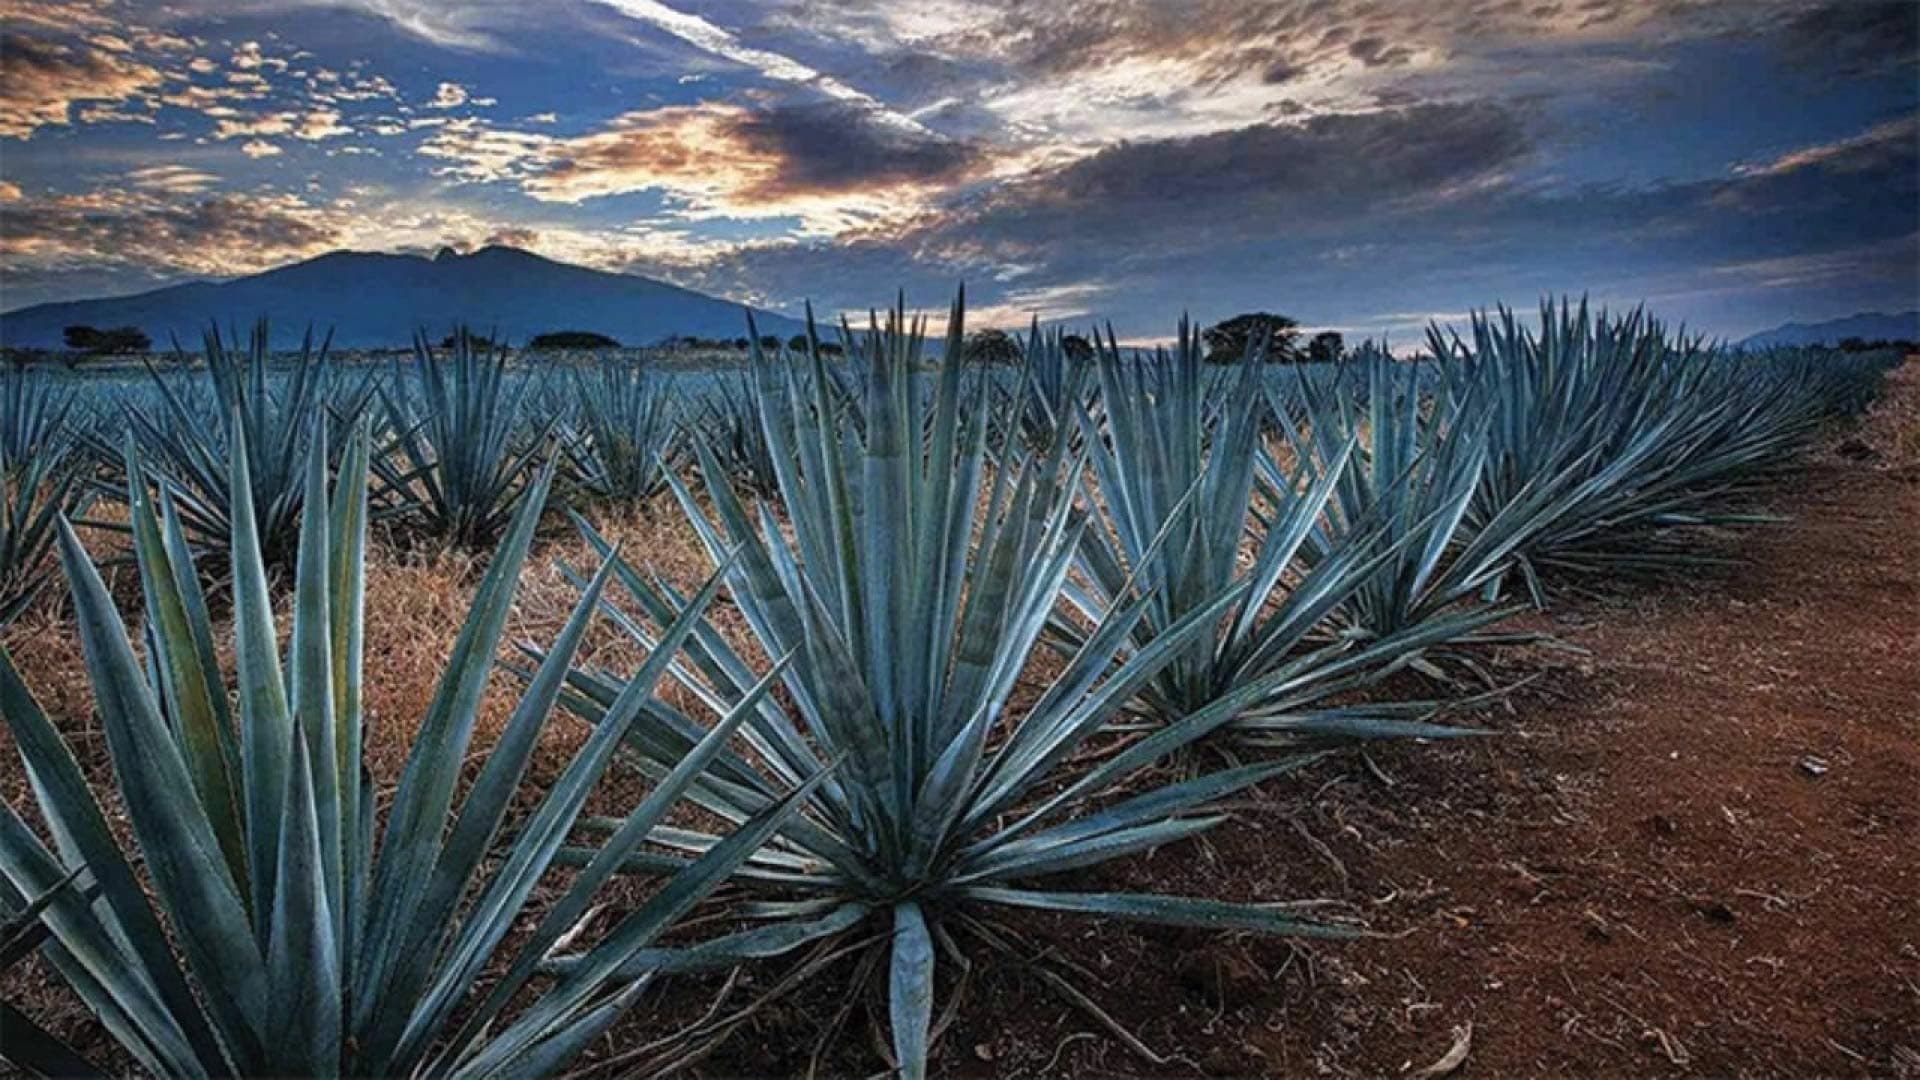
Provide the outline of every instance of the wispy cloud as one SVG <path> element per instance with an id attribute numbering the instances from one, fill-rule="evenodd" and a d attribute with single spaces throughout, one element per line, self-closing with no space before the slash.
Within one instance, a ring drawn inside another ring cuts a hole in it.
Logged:
<path id="1" fill-rule="evenodd" d="M 697 15 L 679 10 L 656 0 L 602 0 L 608 6 L 630 18 L 656 28 L 707 53 L 747 67 L 765 79 L 800 84 L 835 99 L 863 106 L 880 120 L 914 131 L 925 131 L 918 121 L 896 112 L 882 100 L 780 52 L 744 44 L 736 34 Z"/>
<path id="2" fill-rule="evenodd" d="M 144 166 L 126 174 L 126 181 L 131 186 L 142 190 L 175 195 L 197 195 L 218 184 L 221 179 L 219 175 L 200 169 L 178 164 Z"/>

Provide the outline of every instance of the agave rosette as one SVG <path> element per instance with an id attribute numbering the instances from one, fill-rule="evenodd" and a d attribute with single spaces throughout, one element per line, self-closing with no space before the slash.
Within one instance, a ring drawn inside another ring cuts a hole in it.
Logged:
<path id="1" fill-rule="evenodd" d="M 230 496 L 228 462 L 234 446 L 247 446 L 253 525 L 270 568 L 290 563 L 295 553 L 308 455 L 316 444 L 313 421 L 331 387 L 328 337 L 316 344 L 310 330 L 303 336 L 301 348 L 275 370 L 269 324 L 263 319 L 255 323 L 244 345 L 224 340 L 216 324 L 203 334 L 203 383 L 197 386 L 183 377 L 192 370 L 192 359 L 176 346 L 172 371 L 146 365 L 159 401 L 156 408 L 125 410 L 128 427 L 152 482 L 168 490 L 189 538 L 201 551 L 226 552 L 232 548 L 236 509 Z M 97 439 L 102 455 L 116 460 L 120 448 Z"/>
<path id="2" fill-rule="evenodd" d="M 1511 612 L 1473 603 L 1503 573 L 1526 532 L 1498 520 L 1470 533 L 1461 526 L 1479 486 L 1488 453 L 1485 418 L 1463 407 L 1457 396 L 1424 392 L 1421 366 L 1399 362 L 1376 345 L 1365 343 L 1344 364 L 1340 379 L 1330 384 L 1301 378 L 1295 391 L 1309 422 L 1279 425 L 1296 460 L 1323 472 L 1345 457 L 1321 519 L 1307 532 L 1301 556 L 1309 567 L 1334 557 L 1350 542 L 1370 544 L 1391 554 L 1347 598 L 1335 613 L 1343 634 L 1369 640 L 1390 637 L 1439 620 L 1449 620 L 1449 645 L 1475 640 L 1483 628 Z M 1259 458 L 1260 482 L 1268 496 L 1299 483 L 1295 476 L 1284 474 L 1269 455 Z"/>
<path id="3" fill-rule="evenodd" d="M 1145 592 L 1143 611 L 1128 633 L 1135 650 L 1154 648 L 1174 629 L 1204 618 L 1205 632 L 1190 635 L 1142 686 L 1130 709 L 1150 725 L 1169 723 L 1232 699 L 1235 736 L 1261 744 L 1293 744 L 1389 736 L 1447 736 L 1461 731 L 1416 720 L 1433 706 L 1419 702 L 1354 702 L 1350 696 L 1460 632 L 1450 623 L 1425 623 L 1373 638 L 1337 633 L 1336 616 L 1351 599 L 1411 548 L 1416 537 L 1393 533 L 1394 522 L 1373 516 L 1359 528 L 1333 535 L 1322 522 L 1356 451 L 1353 438 L 1283 471 L 1261 437 L 1267 422 L 1259 352 L 1217 376 L 1207 374 L 1199 335 L 1183 323 L 1174 349 L 1124 355 L 1109 338 L 1096 361 L 1105 430 L 1087 440 L 1100 503 L 1078 546 L 1078 577 L 1062 593 L 1082 620 L 1114 607 L 1135 591 Z M 1063 613 L 1052 629 L 1059 638 L 1078 647 L 1089 635 Z"/>
<path id="4" fill-rule="evenodd" d="M 768 509 L 743 506 L 710 454 L 701 456 L 716 524 L 682 483 L 674 482 L 689 517 L 716 561 L 738 548 L 728 588 L 764 654 L 782 658 L 781 680 L 795 714 L 765 700 L 739 729 L 750 753 L 721 752 L 689 797 L 724 820 L 741 820 L 828 759 L 842 762 L 777 838 L 743 864 L 739 881 L 771 895 L 745 910 L 771 923 L 742 933 L 714 962 L 790 951 L 878 920 L 885 926 L 893 1053 L 906 1076 L 925 1075 L 938 955 L 959 956 L 966 941 L 996 943 L 995 912 L 1029 909 L 1267 933 L 1340 935 L 1350 931 L 1303 921 L 1288 907 L 1130 893 L 1051 891 L 1034 882 L 1191 836 L 1224 820 L 1209 804 L 1300 764 L 1299 756 L 1168 782 L 1149 768 L 1223 725 L 1288 674 L 1254 680 L 1087 769 L 1069 762 L 1186 645 L 1203 638 L 1240 593 L 1230 588 L 1134 652 L 1130 636 L 1153 599 L 1133 592 L 1096 618 L 1055 679 L 1026 708 L 1009 707 L 1016 683 L 1037 648 L 1076 558 L 1083 526 L 1073 504 L 1083 470 L 1060 439 L 1044 453 L 989 449 L 985 382 L 963 380 L 959 346 L 962 311 L 956 304 L 930 396 L 915 387 L 922 338 L 899 311 L 857 345 L 864 423 L 849 423 L 817 355 L 807 371 L 762 358 L 755 372 L 793 539 Z M 753 664 L 709 625 L 696 629 L 674 673 L 698 695 L 723 708 L 742 700 L 758 678 Z M 638 761 L 654 773 L 670 768 L 705 729 L 658 700 L 626 738 Z M 624 624 L 650 646 L 679 600 L 671 587 L 616 560 L 614 573 L 643 610 Z M 595 722 L 627 684 L 607 672 L 579 670 L 570 704 Z M 690 856 L 713 841 L 692 830 L 667 830 L 655 839 Z M 672 860 L 640 859 L 636 870 L 673 866 Z"/>
<path id="5" fill-rule="evenodd" d="M 577 426 L 563 443 L 577 486 L 596 499 L 643 503 L 666 490 L 665 473 L 682 467 L 690 456 L 676 398 L 643 363 L 607 354 L 594 360 L 590 369 L 571 371 L 572 411 Z"/>
<path id="6" fill-rule="evenodd" d="M 77 453 L 69 423 L 73 413 L 74 395 L 59 391 L 41 375 L 11 366 L 0 373 L 0 627 L 14 620 L 39 594 L 56 533 L 56 522 L 61 515 L 77 516 L 91 500 L 83 457 Z"/>
<path id="7" fill-rule="evenodd" d="M 1442 382 L 1451 406 L 1483 417 L 1488 450 L 1480 484 L 1463 522 L 1465 534 L 1512 533 L 1514 561 L 1535 604 L 1545 603 L 1544 568 L 1615 575 L 1717 561 L 1687 544 L 1686 527 L 1751 523 L 1766 518 L 1732 508 L 1732 500 L 1781 466 L 1828 415 L 1821 395 L 1770 368 L 1670 331 L 1638 309 L 1619 317 L 1591 313 L 1583 302 L 1542 305 L 1538 330 L 1528 328 L 1508 310 L 1472 316 L 1469 341 L 1429 330 L 1429 345 L 1449 370 Z"/>
<path id="8" fill-rule="evenodd" d="M 54 846 L 48 848 L 11 806 L 0 817 L 0 875 L 9 909 L 36 896 L 49 961 L 139 1066 L 163 1076 L 292 1075 L 533 1076 L 554 1070 L 604 1030 L 652 979 L 623 970 L 667 925 L 761 847 L 795 803 L 776 797 L 678 873 L 595 945 L 578 968 L 510 1011 L 544 954 L 577 922 L 596 890 L 657 825 L 745 714 L 728 715 L 653 790 L 521 938 L 507 939 L 671 654 L 719 586 L 716 580 L 670 622 L 662 647 L 508 840 L 501 827 L 608 578 L 604 570 L 588 588 L 456 809 L 455 796 L 493 659 L 551 475 L 535 479 L 482 582 L 380 828 L 371 778 L 363 768 L 362 619 L 369 438 L 363 428 L 348 450 L 330 503 L 320 453 L 307 460 L 290 643 L 283 667 L 252 512 L 243 433 L 230 462 L 237 528 L 233 552 L 238 703 L 230 705 L 180 514 L 164 488 L 156 506 L 132 463 L 131 526 L 146 602 L 148 667 L 137 659 L 110 596 L 71 528 L 60 540 L 102 727 L 152 900 L 73 756 L 0 651 L 0 708 L 25 763 Z M 31 1071 L 67 1075 L 79 1066 L 69 1050 L 42 1038 L 7 1039 L 0 1055 Z M 83 868 L 98 896 L 56 888 Z"/>
<path id="9" fill-rule="evenodd" d="M 384 511 L 420 532 L 468 550 L 485 549 L 504 533 L 531 486 L 530 481 L 539 468 L 553 420 L 528 425 L 523 403 L 532 380 L 508 378 L 506 351 L 460 327 L 448 348 L 437 355 L 423 334 L 416 333 L 411 373 L 396 364 L 392 379 L 381 389 L 391 443 L 372 460 Z"/>

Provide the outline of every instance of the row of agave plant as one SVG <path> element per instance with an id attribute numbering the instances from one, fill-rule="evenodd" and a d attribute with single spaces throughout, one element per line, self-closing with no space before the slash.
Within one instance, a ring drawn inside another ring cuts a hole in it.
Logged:
<path id="1" fill-rule="evenodd" d="M 27 605 L 53 548 L 55 516 L 79 519 L 97 500 L 125 500 L 129 462 L 175 500 L 194 550 L 219 556 L 230 548 L 234 516 L 226 469 L 234 445 L 247 446 L 255 520 L 270 571 L 282 571 L 294 558 L 307 458 L 331 446 L 326 466 L 334 470 L 348 433 L 363 419 L 373 433 L 371 515 L 390 530 L 433 542 L 486 551 L 498 541 L 541 465 L 554 459 L 557 485 L 570 501 L 643 502 L 665 492 L 665 472 L 686 466 L 695 435 L 715 446 L 743 486 L 771 495 L 771 470 L 744 380 L 718 381 L 701 401 L 682 401 L 647 365 L 616 357 L 531 375 L 511 368 L 505 351 L 461 330 L 444 350 L 418 339 L 411 359 L 371 365 L 341 365 L 310 333 L 291 355 L 273 355 L 265 322 L 255 325 L 243 346 L 212 327 L 199 354 L 148 364 L 147 377 L 112 385 L 98 378 L 67 385 L 52 373 L 15 368 L 0 373 L 0 453 L 5 453 L 5 533 L 0 535 L 0 625 Z"/>
<path id="2" fill-rule="evenodd" d="M 1109 336 L 1085 359 L 1038 332 L 1013 379 L 963 368 L 959 303 L 937 360 L 902 310 L 847 341 L 846 369 L 820 354 L 758 354 L 729 407 L 750 415 L 758 448 L 684 434 L 652 457 L 639 490 L 593 429 L 630 431 L 638 415 L 684 433 L 611 367 L 584 437 L 549 420 L 524 433 L 492 406 L 533 392 L 459 341 L 447 362 L 420 348 L 417 392 L 391 380 L 305 404 L 304 451 L 248 418 L 305 392 L 270 393 L 257 364 L 241 365 L 207 486 L 163 468 L 136 429 L 121 470 L 144 597 L 143 663 L 97 571 L 62 515 L 50 516 L 136 856 L 119 845 L 75 758 L 1 653 L 0 704 L 29 772 L 51 846 L 11 806 L 0 820 L 0 958 L 38 947 L 134 1061 L 160 1075 L 539 1075 L 563 1067 L 657 981 L 789 955 L 802 974 L 847 957 L 857 987 L 884 993 L 893 1064 L 909 1078 L 926 1075 L 940 995 L 958 1001 L 969 969 L 997 955 L 1024 961 L 1018 917 L 1033 910 L 1266 934 L 1347 937 L 1360 931 L 1291 905 L 1077 888 L 1089 868 L 1192 837 L 1225 821 L 1224 801 L 1356 739 L 1459 736 L 1426 702 L 1379 700 L 1385 679 L 1485 641 L 1515 595 L 1545 596 L 1551 570 L 1677 565 L 1698 557 L 1674 532 L 1743 518 L 1734 502 L 1873 378 L 1814 357 L 1739 359 L 1673 337 L 1648 320 L 1549 310 L 1535 333 L 1503 314 L 1434 344 L 1442 363 L 1412 366 L 1369 352 L 1341 379 L 1272 378 L 1258 362 L 1209 368 L 1190 329 L 1169 349 L 1130 355 Z M 498 541 L 453 654 L 384 812 L 365 767 L 361 647 L 368 524 L 380 514 L 410 514 L 450 536 Z M 628 561 L 579 514 L 572 515 L 599 565 L 568 569 L 582 595 L 558 638 L 525 654 L 518 707 L 467 785 L 460 780 L 519 574 L 560 476 L 583 491 L 670 494 L 712 559 L 713 575 L 691 595 Z M 92 1068 L 14 1009 L 0 1004 L 0 1057 L 49 1076 Z M 547 792 L 516 799 L 541 732 L 557 708 L 587 720 L 592 732 Z M 198 559 L 213 555 L 232 579 L 236 685 L 223 683 Z M 285 503 L 292 623 L 283 655 L 273 621 L 267 494 Z M 602 616 L 645 646 L 638 670 L 605 670 L 580 659 L 581 640 Z M 585 816 L 587 795 L 612 767 L 644 773 L 651 793 L 622 818 Z M 607 931 L 581 931 L 615 875 L 643 875 L 656 888 Z M 726 932 L 695 943 L 667 931 L 725 884 Z M 755 647 L 739 648 L 707 616 L 723 592 L 745 620 Z M 1043 655 L 1055 671 L 1027 702 L 1015 690 Z M 734 454 L 757 454 L 770 475 L 743 486 Z M 281 487 L 258 476 L 285 457 L 294 473 Z"/>

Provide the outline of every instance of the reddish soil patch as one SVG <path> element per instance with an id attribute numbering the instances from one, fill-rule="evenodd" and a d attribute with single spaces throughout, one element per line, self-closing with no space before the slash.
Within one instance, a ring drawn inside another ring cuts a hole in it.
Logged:
<path id="1" fill-rule="evenodd" d="M 1328 898 L 1389 937 L 1350 943 L 1292 943 L 1061 919 L 1017 920 L 1035 950 L 1080 967 L 1074 982 L 1160 1058 L 1158 1065 L 1124 1047 L 1093 1015 L 1017 967 L 980 964 L 936 1053 L 936 1073 L 974 1076 L 1272 1075 L 1417 1076 L 1472 1026 L 1466 1058 L 1453 1075 L 1920 1076 L 1920 490 L 1920 466 L 1868 449 L 1855 434 L 1787 482 L 1773 506 L 1791 522 L 1738 535 L 1738 567 L 1563 605 L 1531 621 L 1586 653 L 1528 647 L 1494 658 L 1500 675 L 1547 674 L 1480 719 L 1497 737 L 1443 746 L 1400 746 L 1328 762 L 1253 799 L 1201 849 L 1168 850 L 1063 887 L 1145 889 L 1256 900 Z M 847 963 L 752 1019 L 702 1069 L 708 1075 L 786 1075 L 804 1071 L 822 1026 L 848 995 Z M 859 1030 L 885 1007 L 873 993 L 821 1065 L 829 1074 L 872 1075 L 881 1053 Z M 1920 364 L 1897 378 L 1893 405 L 1920 403 Z M 655 1025 L 686 1010 L 684 997 L 636 1023 Z M 680 984 L 689 997 L 718 985 Z"/>

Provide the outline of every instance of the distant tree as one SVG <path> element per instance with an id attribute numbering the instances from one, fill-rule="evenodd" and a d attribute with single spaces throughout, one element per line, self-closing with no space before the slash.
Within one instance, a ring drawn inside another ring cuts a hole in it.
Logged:
<path id="1" fill-rule="evenodd" d="M 1323 363 L 1334 363 L 1340 361 L 1345 355 L 1344 337 L 1337 331 L 1322 331 L 1310 339 L 1307 349 L 1307 358 L 1310 362 Z"/>
<path id="2" fill-rule="evenodd" d="M 619 342 L 606 335 L 589 331 L 568 330 L 543 333 L 535 336 L 529 341 L 527 348 L 533 351 L 615 349 L 620 348 Z"/>
<path id="3" fill-rule="evenodd" d="M 49 362 L 55 358 L 48 350 L 10 346 L 0 346 L 0 359 L 9 368 L 16 371 Z M 67 362 L 71 367 L 71 356 Z"/>
<path id="4" fill-rule="evenodd" d="M 771 352 L 781 349 L 781 340 L 775 335 L 764 335 L 759 340 L 761 349 Z"/>
<path id="5" fill-rule="evenodd" d="M 1074 334 L 1066 334 L 1060 340 L 1061 350 L 1070 361 L 1083 362 L 1092 358 L 1094 354 L 1094 348 L 1087 338 Z"/>
<path id="6" fill-rule="evenodd" d="M 740 351 L 746 351 L 749 347 L 751 343 L 749 339 L 745 337 L 733 338 L 732 347 Z"/>
<path id="7" fill-rule="evenodd" d="M 123 354 L 148 352 L 151 348 L 151 338 L 136 326 L 126 326 L 102 330 L 87 325 L 76 325 L 64 327 L 63 336 L 68 348 L 92 354 Z"/>
<path id="8" fill-rule="evenodd" d="M 1916 343 L 1908 340 L 1890 339 L 1882 338 L 1869 340 L 1859 336 L 1849 336 L 1839 340 L 1835 347 L 1842 352 L 1865 352 L 1897 349 L 1906 352 L 1913 352 L 1916 348 Z"/>
<path id="9" fill-rule="evenodd" d="M 468 344 L 471 349 L 481 351 L 492 350 L 496 344 L 492 338 L 468 331 L 467 336 Z M 440 340 L 439 345 L 440 349 L 452 349 L 456 347 L 459 337 L 459 331 L 448 334 Z"/>
<path id="10" fill-rule="evenodd" d="M 963 350 L 963 360 L 975 364 L 1018 364 L 1024 356 L 1021 347 L 1012 337 L 1002 330 L 986 329 L 968 335 Z"/>
<path id="11" fill-rule="evenodd" d="M 1207 329 L 1201 334 L 1208 349 L 1207 358 L 1210 362 L 1221 363 L 1240 361 L 1247 354 L 1249 347 L 1264 338 L 1267 342 L 1266 359 L 1273 362 L 1296 362 L 1301 358 L 1297 345 L 1298 321 L 1287 316 L 1265 312 L 1242 313 Z"/>
<path id="12" fill-rule="evenodd" d="M 844 349 L 842 345 L 836 342 L 822 341 L 818 347 L 820 355 L 825 356 L 840 356 L 844 354 Z"/>
<path id="13" fill-rule="evenodd" d="M 787 345 L 790 350 L 797 352 L 805 352 L 808 346 L 808 337 L 804 334 L 795 334 L 788 340 Z"/>

